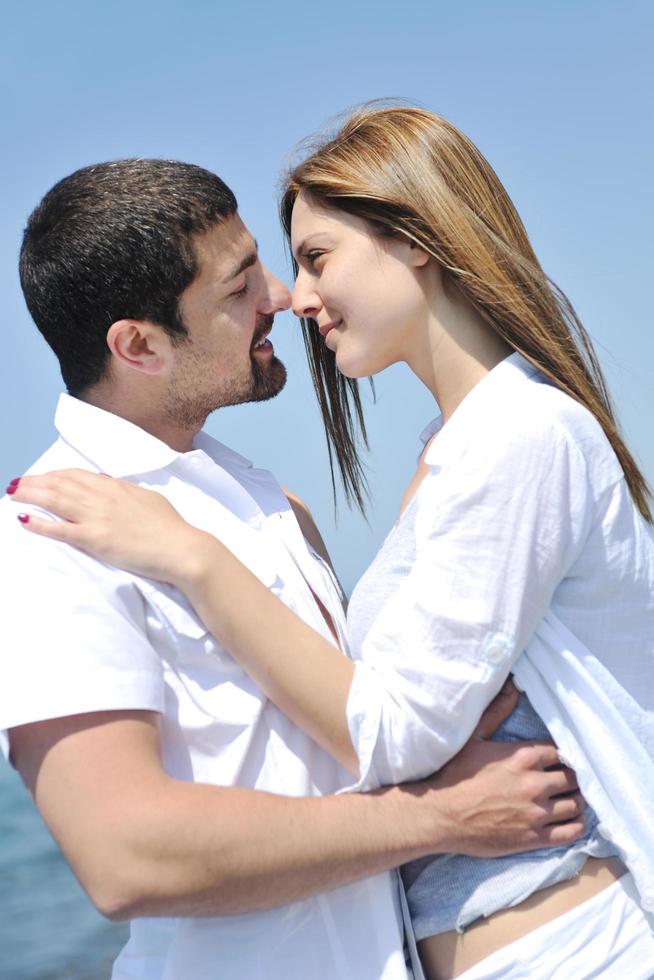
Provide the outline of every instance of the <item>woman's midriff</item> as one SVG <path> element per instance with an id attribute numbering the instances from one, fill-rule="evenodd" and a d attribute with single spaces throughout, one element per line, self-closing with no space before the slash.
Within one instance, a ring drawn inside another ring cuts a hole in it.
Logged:
<path id="1" fill-rule="evenodd" d="M 516 907 L 501 910 L 469 927 L 463 934 L 453 930 L 418 942 L 418 948 L 427 980 L 449 980 L 457 977 L 496 951 L 581 904 L 611 885 L 626 872 L 624 865 L 616 858 L 601 859 L 589 858 L 578 875 L 572 879 L 538 891 Z"/>

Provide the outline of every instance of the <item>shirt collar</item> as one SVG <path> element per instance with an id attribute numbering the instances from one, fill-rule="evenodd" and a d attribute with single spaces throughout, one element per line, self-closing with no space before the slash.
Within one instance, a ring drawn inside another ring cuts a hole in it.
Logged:
<path id="1" fill-rule="evenodd" d="M 446 424 L 440 414 L 419 435 L 424 446 L 438 432 L 438 437 L 430 445 L 424 457 L 425 462 L 429 465 L 441 465 L 449 451 L 453 450 L 455 445 L 459 440 L 461 429 L 474 424 L 474 419 L 483 406 L 490 400 L 494 400 L 500 391 L 504 398 L 515 399 L 514 383 L 536 376 L 543 377 L 537 369 L 518 352 L 514 352 L 498 364 L 479 382 L 474 386 L 457 407 Z"/>
<path id="2" fill-rule="evenodd" d="M 194 450 L 199 450 L 205 453 L 218 464 L 228 469 L 239 468 L 252 469 L 253 465 L 252 461 L 241 455 L 220 442 L 202 430 L 195 437 L 193 441 Z"/>
<path id="3" fill-rule="evenodd" d="M 61 437 L 101 471 L 117 478 L 152 472 L 169 466 L 178 459 L 188 458 L 195 453 L 204 453 L 216 463 L 227 468 L 237 467 L 244 468 L 253 466 L 248 460 L 228 448 L 204 432 L 198 433 L 193 441 L 193 450 L 189 453 L 180 453 L 134 424 L 119 416 L 66 394 L 61 393 L 55 416 L 55 425 Z"/>

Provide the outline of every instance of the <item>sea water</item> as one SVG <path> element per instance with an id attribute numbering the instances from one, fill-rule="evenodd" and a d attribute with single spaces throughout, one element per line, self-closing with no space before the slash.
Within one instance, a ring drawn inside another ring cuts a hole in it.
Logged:
<path id="1" fill-rule="evenodd" d="M 107 980 L 111 974 L 111 964 L 127 938 L 127 927 L 104 920 L 94 908 L 74 877 L 36 810 L 19 777 L 0 757 L 0 980 Z"/>

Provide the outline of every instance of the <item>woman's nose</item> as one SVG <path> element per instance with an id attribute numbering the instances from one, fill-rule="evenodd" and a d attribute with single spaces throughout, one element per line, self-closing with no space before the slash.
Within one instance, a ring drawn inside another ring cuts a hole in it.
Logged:
<path id="1" fill-rule="evenodd" d="M 292 308 L 295 315 L 301 318 L 314 318 L 320 309 L 322 304 L 317 294 L 310 281 L 300 272 L 295 283 L 292 294 Z"/>

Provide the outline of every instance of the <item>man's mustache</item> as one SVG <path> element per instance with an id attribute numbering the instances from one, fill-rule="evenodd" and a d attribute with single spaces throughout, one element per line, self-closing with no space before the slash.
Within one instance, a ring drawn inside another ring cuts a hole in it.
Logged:
<path id="1" fill-rule="evenodd" d="M 253 339 L 253 344 L 256 344 L 272 330 L 274 319 L 274 315 L 270 314 L 258 318 L 256 330 Z"/>

